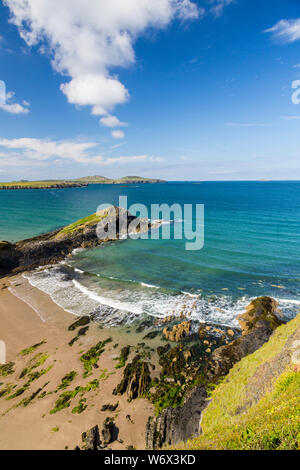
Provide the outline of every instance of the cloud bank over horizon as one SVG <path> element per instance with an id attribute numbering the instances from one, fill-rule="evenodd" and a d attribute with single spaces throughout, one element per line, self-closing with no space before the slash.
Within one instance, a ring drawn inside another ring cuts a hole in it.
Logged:
<path id="1" fill-rule="evenodd" d="M 114 165 L 134 164 L 143 163 L 159 163 L 163 161 L 163 158 L 146 155 L 126 155 L 114 157 L 109 157 L 103 156 L 100 152 L 98 143 L 91 142 L 58 141 L 47 139 L 26 138 L 12 139 L 6 139 L 0 138 L 0 163 L 1 167 L 13 167 L 17 165 L 19 167 L 38 167 L 50 165 L 54 161 L 63 164 L 69 161 L 84 165 L 89 165 L 91 164 L 103 167 L 108 167 Z"/>

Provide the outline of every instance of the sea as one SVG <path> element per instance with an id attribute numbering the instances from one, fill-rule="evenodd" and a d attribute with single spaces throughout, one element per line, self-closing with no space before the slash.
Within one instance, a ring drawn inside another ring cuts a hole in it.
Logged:
<path id="1" fill-rule="evenodd" d="M 253 181 L 249 182 L 171 182 L 156 184 L 116 185 L 92 185 L 81 188 L 0 191 L 0 239 L 12 242 L 42 234 L 64 226 L 95 212 L 101 204 L 119 205 L 119 196 L 127 197 L 128 207 L 134 204 L 143 204 L 148 210 L 151 219 L 151 204 L 186 205 L 204 205 L 204 244 L 201 250 L 186 250 L 186 240 L 174 237 L 175 228 L 187 221 L 172 215 L 164 219 L 165 224 L 170 224 L 170 236 L 167 240 L 161 229 L 154 239 L 125 239 L 108 243 L 93 249 L 75 250 L 71 257 L 54 266 L 41 267 L 33 272 L 24 275 L 31 285 L 50 295 L 55 303 L 75 315 L 93 315 L 98 321 L 107 326 L 126 325 L 150 316 L 155 317 L 178 316 L 183 312 L 196 321 L 234 327 L 238 326 L 237 317 L 253 299 L 259 296 L 270 296 L 278 300 L 280 315 L 289 321 L 298 313 L 300 305 L 300 181 Z M 191 217 L 195 228 L 195 209 Z"/>

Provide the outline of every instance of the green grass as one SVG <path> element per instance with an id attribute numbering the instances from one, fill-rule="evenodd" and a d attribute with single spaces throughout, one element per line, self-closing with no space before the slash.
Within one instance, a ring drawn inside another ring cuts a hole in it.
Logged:
<path id="1" fill-rule="evenodd" d="M 256 405 L 252 407 L 243 415 L 231 416 L 230 423 L 220 425 L 218 417 L 214 414 L 215 422 L 213 426 L 210 425 L 206 428 L 208 416 L 206 416 L 203 424 L 204 434 L 198 438 L 190 440 L 185 445 L 175 447 L 179 449 L 198 450 L 210 449 L 227 450 L 295 450 L 300 448 L 300 374 L 290 371 L 284 373 L 279 379 L 273 392 L 267 394 Z"/>
<path id="2" fill-rule="evenodd" d="M 77 231 L 82 230 L 91 225 L 97 224 L 99 222 L 107 215 L 100 214 L 102 215 L 93 214 L 89 216 L 88 216 L 73 223 L 63 228 L 55 237 L 59 237 L 63 235 L 68 235 L 72 234 Z"/>
<path id="3" fill-rule="evenodd" d="M 285 370 L 276 380 L 276 376 L 265 393 L 257 403 L 249 403 L 249 390 L 248 385 L 257 370 L 267 362 L 274 360 L 282 350 L 287 340 L 300 326 L 300 314 L 294 320 L 278 328 L 267 343 L 253 354 L 246 357 L 236 364 L 222 383 L 215 388 L 211 395 L 212 400 L 203 414 L 202 425 L 203 434 L 199 438 L 191 439 L 187 442 L 171 448 L 182 449 L 219 449 L 223 450 L 238 449 L 292 449 L 299 448 L 300 442 L 300 373 L 292 369 L 291 365 L 287 366 Z"/>
<path id="4" fill-rule="evenodd" d="M 55 187 L 58 185 L 66 185 L 66 186 L 74 184 L 74 181 L 66 180 L 45 180 L 43 181 L 24 181 L 4 182 L 0 182 L 0 187 L 5 187 L 9 188 L 15 186 L 19 188 L 41 188 Z"/>
<path id="5" fill-rule="evenodd" d="M 54 188 L 58 185 L 71 186 L 78 183 L 85 184 L 126 184 L 143 182 L 154 183 L 161 181 L 156 179 L 151 179 L 135 176 L 127 176 L 122 178 L 116 179 L 112 179 L 99 176 L 90 176 L 71 180 L 51 180 L 29 181 L 0 182 L 0 188 L 2 187 L 9 188 L 13 187 L 24 188 L 41 188 L 39 189 L 48 188 Z"/>

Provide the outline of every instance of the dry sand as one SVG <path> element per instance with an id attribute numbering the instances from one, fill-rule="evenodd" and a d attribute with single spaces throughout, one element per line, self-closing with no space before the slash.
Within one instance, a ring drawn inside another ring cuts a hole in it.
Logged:
<path id="1" fill-rule="evenodd" d="M 5 377 L 0 377 L 0 392 L 10 384 L 15 387 L 11 393 L 0 399 L 0 449 L 73 449 L 77 445 L 82 445 L 81 434 L 97 424 L 101 430 L 103 422 L 107 416 L 114 417 L 119 433 L 118 437 L 124 443 L 114 442 L 108 446 L 112 449 L 124 449 L 129 445 L 139 449 L 145 449 L 145 428 L 148 417 L 154 414 L 153 406 L 145 399 L 137 399 L 129 403 L 126 396 L 113 396 L 112 391 L 122 378 L 123 369 L 116 369 L 114 358 L 118 357 L 122 347 L 128 344 L 134 346 L 142 341 L 143 334 L 132 336 L 125 332 L 115 329 L 100 329 L 97 324 L 90 324 L 88 332 L 71 347 L 67 343 L 76 335 L 76 331 L 68 331 L 68 326 L 77 319 L 57 306 L 49 297 L 30 285 L 22 276 L 0 280 L 0 340 L 5 342 L 7 350 L 6 362 L 14 362 L 14 373 Z M 77 371 L 77 376 L 66 390 L 73 390 L 78 386 L 84 386 L 94 379 L 99 379 L 99 386 L 97 390 L 85 393 L 87 408 L 82 414 L 72 414 L 72 409 L 77 406 L 80 399 L 79 395 L 72 399 L 71 406 L 53 414 L 49 413 L 59 396 L 64 390 L 56 391 L 62 379 L 68 372 Z M 19 378 L 22 371 L 33 357 L 40 353 L 47 353 L 48 357 L 45 363 L 33 371 L 53 367 L 47 373 L 31 383 L 29 389 L 16 398 L 10 400 L 6 398 L 25 384 L 27 380 Z M 98 363 L 100 369 L 93 369 L 91 376 L 83 379 L 83 365 L 79 360 L 80 355 L 96 344 L 111 336 L 113 341 L 106 345 Z M 28 398 L 36 391 L 48 382 L 44 389 L 48 394 L 43 398 L 35 398 L 28 406 L 18 405 L 24 398 Z M 22 350 L 42 341 L 47 341 L 25 357 L 19 354 Z M 118 402 L 119 406 L 115 412 L 102 412 L 101 407 L 105 404 Z M 159 344 L 159 340 L 149 343 L 155 348 Z M 128 422 L 127 415 L 131 416 L 132 422 Z M 133 350 L 128 360 L 135 355 Z M 117 342 L 118 348 L 112 348 Z"/>

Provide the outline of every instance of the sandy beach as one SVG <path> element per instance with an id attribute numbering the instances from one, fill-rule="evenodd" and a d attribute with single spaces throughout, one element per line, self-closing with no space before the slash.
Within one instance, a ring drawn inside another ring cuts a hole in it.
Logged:
<path id="1" fill-rule="evenodd" d="M 153 406 L 146 400 L 138 399 L 128 402 L 126 394 L 117 397 L 112 394 L 113 389 L 120 383 L 123 373 L 123 368 L 116 368 L 116 359 L 120 354 L 120 349 L 128 344 L 134 346 L 142 341 L 143 334 L 129 337 L 127 332 L 114 329 L 100 329 L 99 325 L 91 323 L 85 335 L 80 337 L 71 347 L 68 343 L 76 336 L 76 331 L 68 331 L 68 326 L 77 319 L 57 306 L 50 297 L 33 287 L 21 276 L 2 279 L 0 283 L 0 339 L 6 343 L 6 363 L 13 362 L 13 373 L 0 377 L 0 426 L 2 430 L 0 437 L 0 449 L 74 449 L 77 445 L 82 446 L 81 434 L 96 425 L 100 428 L 107 417 L 114 417 L 120 442 L 116 441 L 108 446 L 112 449 L 126 449 L 127 445 L 139 449 L 145 448 L 145 428 L 148 417 L 154 414 Z M 83 378 L 84 368 L 79 359 L 80 355 L 99 342 L 111 336 L 112 340 L 106 347 L 98 362 L 99 368 L 93 369 L 90 376 Z M 70 406 L 52 414 L 57 398 L 67 390 L 74 390 L 77 386 L 84 387 L 94 379 L 98 380 L 100 386 L 95 389 L 73 398 Z M 32 381 L 28 389 L 14 398 L 9 398 L 23 387 L 27 378 L 19 378 L 25 368 L 29 368 L 35 359 L 43 356 L 44 363 L 36 370 L 46 372 Z M 62 379 L 72 371 L 76 371 L 76 376 L 66 389 L 58 389 Z M 103 405 L 120 403 L 114 412 L 101 411 Z M 79 414 L 72 412 L 79 403 L 84 398 L 85 411 Z M 24 406 L 24 399 L 32 397 L 41 388 L 41 393 Z M 39 343 L 43 343 L 26 354 L 20 352 Z M 1 396 L 3 390 L 8 392 Z M 133 356 L 133 350 L 128 359 Z"/>

